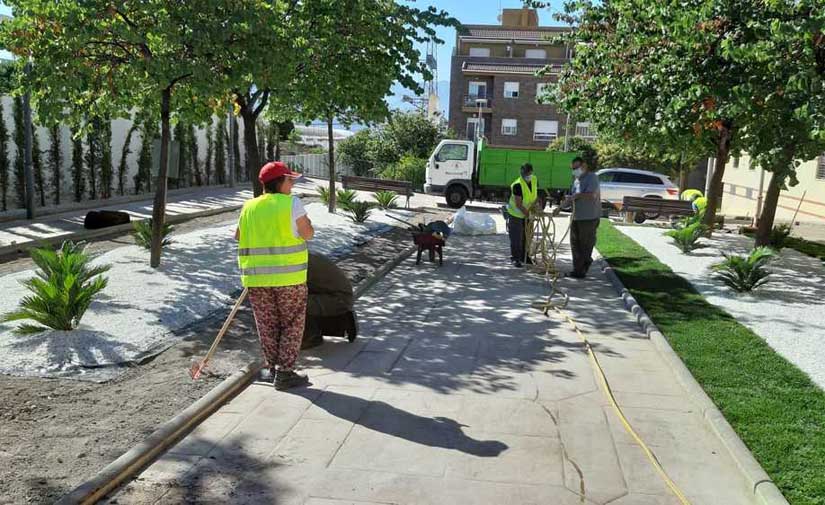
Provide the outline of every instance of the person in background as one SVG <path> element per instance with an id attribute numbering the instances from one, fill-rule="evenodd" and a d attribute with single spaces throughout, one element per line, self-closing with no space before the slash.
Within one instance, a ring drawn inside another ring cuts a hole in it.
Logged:
<path id="1" fill-rule="evenodd" d="M 249 295 L 266 364 L 273 376 L 275 389 L 282 390 L 309 384 L 308 378 L 294 371 L 304 331 L 308 293 L 307 284 L 308 249 L 306 241 L 313 239 L 314 229 L 299 198 L 290 194 L 295 180 L 301 174 L 293 173 L 283 162 L 269 162 L 259 172 L 259 179 L 264 188 L 264 194 L 244 203 L 235 237 L 238 242 L 238 256 L 243 286 L 249 289 Z"/>
<path id="2" fill-rule="evenodd" d="M 592 263 L 592 253 L 596 240 L 596 234 L 601 216 L 601 200 L 598 176 L 593 172 L 583 158 L 577 157 L 571 162 L 574 178 L 572 194 L 567 198 L 572 201 L 573 210 L 570 233 L 570 241 L 573 260 L 573 270 L 566 276 L 581 279 L 585 278 Z"/>
<path id="3" fill-rule="evenodd" d="M 520 168 L 520 176 L 511 185 L 510 199 L 507 207 L 508 215 L 508 231 L 510 240 L 511 262 L 517 268 L 522 268 L 522 262 L 532 263 L 529 257 L 526 257 L 525 245 L 526 241 L 525 231 L 527 218 L 531 209 L 538 198 L 538 182 L 533 176 L 533 168 L 531 164 L 527 163 Z"/>

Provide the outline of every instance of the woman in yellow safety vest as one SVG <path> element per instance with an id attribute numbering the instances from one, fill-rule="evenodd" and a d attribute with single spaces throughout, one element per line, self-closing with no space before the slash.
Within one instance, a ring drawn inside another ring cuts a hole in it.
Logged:
<path id="1" fill-rule="evenodd" d="M 301 175 L 293 172 L 282 162 L 269 162 L 259 172 L 259 180 L 264 187 L 264 194 L 245 203 L 242 209 L 236 236 L 238 242 L 238 258 L 243 286 L 248 289 L 264 357 L 267 365 L 275 378 L 274 386 L 279 390 L 306 385 L 310 382 L 306 376 L 297 374 L 294 370 L 304 331 L 308 290 L 307 286 L 308 242 L 314 235 L 314 229 L 299 198 L 290 194 L 294 181 Z"/>
<path id="2" fill-rule="evenodd" d="M 511 263 L 518 268 L 522 267 L 522 262 L 532 263 L 530 259 L 526 254 L 525 248 L 526 238 L 526 221 L 531 208 L 538 199 L 538 182 L 533 175 L 533 166 L 526 162 L 520 169 L 520 176 L 511 185 L 510 197 L 507 209 L 509 214 L 508 223 L 508 231 L 510 240 L 511 256 Z"/>

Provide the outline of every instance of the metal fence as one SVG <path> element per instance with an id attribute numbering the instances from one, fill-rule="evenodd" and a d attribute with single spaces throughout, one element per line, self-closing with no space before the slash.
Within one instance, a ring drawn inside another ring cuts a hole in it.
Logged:
<path id="1" fill-rule="evenodd" d="M 322 154 L 307 154 L 282 156 L 282 161 L 295 170 L 309 177 L 328 178 L 329 172 L 328 154 L 324 153 Z M 338 180 L 343 175 L 356 175 L 351 167 L 342 161 L 340 157 L 336 157 L 336 173 Z"/>

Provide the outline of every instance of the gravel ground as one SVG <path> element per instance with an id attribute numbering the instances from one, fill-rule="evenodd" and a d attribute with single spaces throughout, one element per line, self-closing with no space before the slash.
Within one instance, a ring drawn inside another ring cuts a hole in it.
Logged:
<path id="1" fill-rule="evenodd" d="M 745 236 L 716 234 L 713 239 L 703 239 L 706 246 L 686 256 L 664 235 L 665 231 L 657 228 L 623 226 L 620 230 L 645 248 L 675 272 L 687 279 L 711 303 L 725 310 L 746 326 L 764 339 L 780 354 L 809 375 L 816 384 L 825 389 L 825 349 L 822 345 L 825 333 L 825 269 L 821 261 L 790 249 L 783 249 L 780 258 L 771 265 L 772 281 L 752 293 L 738 294 L 713 277 L 708 267 L 722 260 L 722 252 L 746 254 L 754 242 Z"/>
<path id="2" fill-rule="evenodd" d="M 4 356 L 0 372 L 15 375 L 54 376 L 79 375 L 92 380 L 104 380 L 123 372 L 123 364 L 139 361 L 156 354 L 177 341 L 176 332 L 215 311 L 217 307 L 232 305 L 239 286 L 233 234 L 237 219 L 228 217 L 224 222 L 188 233 L 176 234 L 158 270 L 148 267 L 148 251 L 136 246 L 125 246 L 105 253 L 95 260 L 95 264 L 108 264 L 112 266 L 108 274 L 109 283 L 106 289 L 90 307 L 79 329 L 71 332 L 49 331 L 31 336 L 19 337 L 12 334 L 13 324 L 0 325 L 0 352 Z M 309 203 L 307 210 L 316 228 L 316 237 L 310 244 L 310 249 L 334 258 L 347 253 L 355 246 L 394 222 L 381 212 L 375 212 L 365 224 L 356 224 L 342 216 L 328 213 L 321 203 Z M 33 276 L 33 271 L 20 271 L 0 278 L 0 312 L 10 311 L 27 292 L 19 281 Z M 400 210 L 393 213 L 403 216 L 409 212 Z"/>
<path id="3" fill-rule="evenodd" d="M 180 342 L 145 363 L 131 366 L 116 379 L 101 383 L 64 379 L 0 376 L 0 503 L 51 503 L 96 472 L 154 431 L 159 423 L 167 420 L 201 397 L 222 379 L 259 355 L 253 318 L 247 303 L 239 313 L 203 379 L 195 383 L 189 378 L 187 370 L 193 360 L 204 355 L 227 314 L 228 308 L 190 326 L 181 333 Z M 411 244 L 407 230 L 391 228 L 336 260 L 338 264 L 356 283 Z M 109 243 L 96 243 L 91 246 L 102 250 L 121 246 L 123 241 Z M 430 221 L 445 216 L 421 212 L 416 218 Z M 213 217 L 206 224 L 214 224 Z"/>

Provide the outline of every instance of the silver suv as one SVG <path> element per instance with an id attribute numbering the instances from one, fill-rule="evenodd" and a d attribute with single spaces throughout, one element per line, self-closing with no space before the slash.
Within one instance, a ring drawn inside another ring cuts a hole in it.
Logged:
<path id="1" fill-rule="evenodd" d="M 626 168 L 607 168 L 596 172 L 599 178 L 602 203 L 608 203 L 615 208 L 620 209 L 624 196 L 641 197 L 649 197 L 675 200 L 679 198 L 679 188 L 673 184 L 667 176 L 655 172 Z"/>

